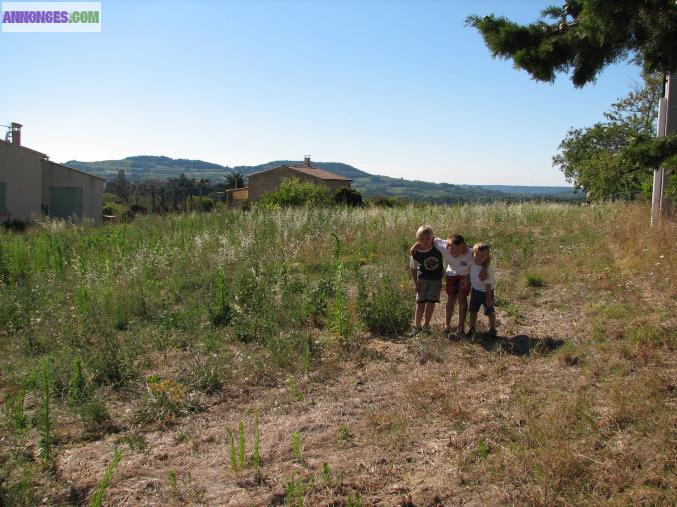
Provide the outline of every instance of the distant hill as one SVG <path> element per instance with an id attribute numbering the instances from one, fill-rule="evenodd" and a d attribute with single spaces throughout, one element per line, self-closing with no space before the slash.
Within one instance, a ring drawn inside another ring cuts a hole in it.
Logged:
<path id="1" fill-rule="evenodd" d="M 370 174 L 347 164 L 336 162 L 313 162 L 314 166 L 337 174 L 352 179 L 354 187 L 366 196 L 378 195 L 439 203 L 464 201 L 518 198 L 538 198 L 572 200 L 582 198 L 581 194 L 574 194 L 572 187 L 544 187 L 489 185 L 458 185 L 446 183 L 435 183 L 417 180 L 408 180 Z M 132 181 L 177 178 L 183 173 L 189 178 L 205 178 L 215 182 L 223 180 L 226 175 L 234 171 L 239 171 L 246 175 L 281 165 L 300 165 L 302 161 L 278 160 L 254 166 L 224 166 L 199 160 L 175 159 L 163 156 L 134 156 L 119 160 L 112 160 L 89 162 L 70 160 L 64 164 L 111 180 L 117 177 L 119 170 L 124 170 L 127 178 Z"/>
<path id="2" fill-rule="evenodd" d="M 73 160 L 64 163 L 65 165 L 100 176 L 108 180 L 115 179 L 118 175 L 119 170 L 124 170 L 128 180 L 137 181 L 151 179 L 159 179 L 178 178 L 183 172 L 187 177 L 206 178 L 216 182 L 222 180 L 227 173 L 233 170 L 220 165 L 199 160 L 175 159 L 163 156 L 132 156 L 121 160 L 110 160 L 90 162 L 84 162 Z"/>
<path id="3" fill-rule="evenodd" d="M 489 190 L 493 190 L 514 195 L 536 195 L 545 196 L 549 195 L 558 196 L 570 195 L 577 197 L 584 198 L 584 195 L 574 193 L 573 187 L 559 186 L 523 186 L 501 185 L 481 185 L 481 187 Z"/>

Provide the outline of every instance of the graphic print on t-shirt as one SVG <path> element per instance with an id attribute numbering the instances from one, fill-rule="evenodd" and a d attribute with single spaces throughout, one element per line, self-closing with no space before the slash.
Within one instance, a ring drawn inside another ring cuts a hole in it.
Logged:
<path id="1" fill-rule="evenodd" d="M 440 261 L 436 257 L 432 256 L 431 257 L 427 257 L 423 262 L 423 264 L 426 270 L 430 271 L 434 271 L 438 269 L 440 265 Z"/>

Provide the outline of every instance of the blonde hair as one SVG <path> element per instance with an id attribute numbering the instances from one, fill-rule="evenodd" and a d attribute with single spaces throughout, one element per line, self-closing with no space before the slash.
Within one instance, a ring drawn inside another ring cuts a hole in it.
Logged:
<path id="1" fill-rule="evenodd" d="M 474 244 L 472 248 L 473 252 L 487 251 L 488 253 L 490 250 L 490 246 L 487 244 L 483 242 L 478 242 Z"/>
<path id="2" fill-rule="evenodd" d="M 423 225 L 421 225 L 417 230 L 416 235 L 416 239 L 418 240 L 425 236 L 433 236 L 433 230 L 431 226 L 427 224 Z"/>

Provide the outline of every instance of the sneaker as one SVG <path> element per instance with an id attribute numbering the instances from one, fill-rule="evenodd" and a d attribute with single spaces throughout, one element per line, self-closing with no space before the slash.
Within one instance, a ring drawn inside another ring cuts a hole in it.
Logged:
<path id="1" fill-rule="evenodd" d="M 497 336 L 497 330 L 495 329 L 491 329 L 487 334 L 488 337 L 492 338 L 496 338 Z"/>
<path id="2" fill-rule="evenodd" d="M 414 326 L 414 328 L 408 334 L 409 337 L 414 337 L 418 335 L 421 331 L 423 329 L 419 326 Z"/>
<path id="3" fill-rule="evenodd" d="M 458 327 L 457 330 L 456 335 L 460 338 L 464 336 L 465 335 L 465 331 L 464 327 Z"/>
<path id="4" fill-rule="evenodd" d="M 432 331 L 430 326 L 428 325 L 424 325 L 421 331 L 422 333 L 427 335 L 431 334 Z"/>
<path id="5" fill-rule="evenodd" d="M 451 330 L 449 326 L 444 326 L 442 330 L 442 334 L 445 336 L 450 336 L 451 332 Z"/>
<path id="6" fill-rule="evenodd" d="M 473 339 L 476 335 L 476 331 L 474 328 L 470 328 L 465 334 L 465 337 L 471 339 Z"/>

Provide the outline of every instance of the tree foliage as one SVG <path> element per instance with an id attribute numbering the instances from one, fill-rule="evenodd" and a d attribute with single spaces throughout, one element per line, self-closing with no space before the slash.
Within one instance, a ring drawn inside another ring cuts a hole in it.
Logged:
<path id="1" fill-rule="evenodd" d="M 673 167 L 677 158 L 677 140 L 653 140 L 658 102 L 666 75 L 677 71 L 677 3 L 673 0 L 568 0 L 562 7 L 550 6 L 542 11 L 540 19 L 525 26 L 495 15 L 467 17 L 467 23 L 479 30 L 494 57 L 512 59 L 516 67 L 526 70 L 536 80 L 553 82 L 557 73 L 571 72 L 572 83 L 579 88 L 594 81 L 604 67 L 627 58 L 642 64 L 647 81 L 643 89 L 635 91 L 612 106 L 612 110 L 605 115 L 606 121 L 585 129 L 573 129 L 569 131 L 553 161 L 577 188 L 585 188 L 592 198 L 603 198 L 618 193 L 632 193 L 646 181 L 652 169 L 659 167 Z"/>
<path id="2" fill-rule="evenodd" d="M 568 181 L 574 184 L 576 189 L 584 189 L 590 198 L 596 200 L 612 197 L 630 197 L 641 190 L 650 192 L 652 169 L 667 164 L 674 165 L 677 140 L 675 136 L 653 139 L 656 126 L 658 98 L 662 95 L 662 81 L 657 75 L 645 75 L 645 86 L 636 88 L 626 96 L 612 105 L 610 111 L 604 113 L 605 120 L 588 128 L 570 129 L 560 145 L 558 153 L 553 157 L 553 164 L 561 169 Z"/>
<path id="3" fill-rule="evenodd" d="M 227 189 L 244 188 L 244 174 L 239 171 L 234 171 L 226 175 L 225 180 L 225 188 Z"/>
<path id="4" fill-rule="evenodd" d="M 493 56 L 513 60 L 516 67 L 526 70 L 536 80 L 553 82 L 557 73 L 571 72 L 571 78 L 575 86 L 580 87 L 593 81 L 604 67 L 621 60 L 631 58 L 642 63 L 646 71 L 667 74 L 677 71 L 677 7 L 674 0 L 568 0 L 562 7 L 551 6 L 541 11 L 541 19 L 527 25 L 518 24 L 504 17 L 474 15 L 467 18 L 467 23 L 479 30 Z"/>

